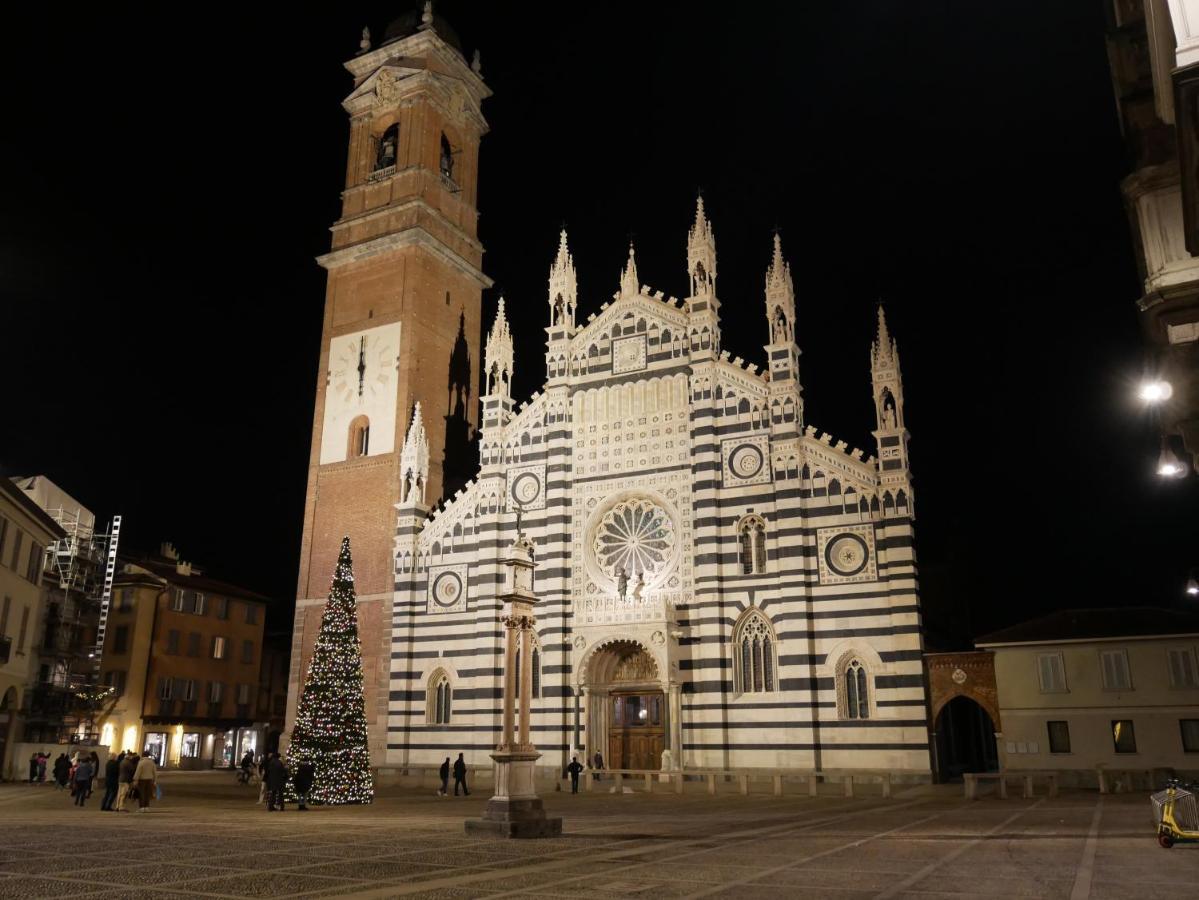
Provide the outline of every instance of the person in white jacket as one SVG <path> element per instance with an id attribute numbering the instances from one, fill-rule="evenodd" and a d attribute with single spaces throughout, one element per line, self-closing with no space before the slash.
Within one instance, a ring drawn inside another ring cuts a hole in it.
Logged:
<path id="1" fill-rule="evenodd" d="M 157 769 L 150 752 L 146 751 L 139 761 L 134 773 L 134 781 L 138 796 L 139 812 L 145 813 L 149 805 L 152 793 L 156 788 Z"/>

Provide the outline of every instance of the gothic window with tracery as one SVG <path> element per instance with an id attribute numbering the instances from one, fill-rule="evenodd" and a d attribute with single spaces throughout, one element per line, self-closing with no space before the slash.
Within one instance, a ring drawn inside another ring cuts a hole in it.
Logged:
<path id="1" fill-rule="evenodd" d="M 845 718 L 854 719 L 865 719 L 870 717 L 867 677 L 866 669 L 857 658 L 851 658 L 845 665 L 841 675 L 843 700 L 842 711 Z"/>
<path id="2" fill-rule="evenodd" d="M 767 557 L 766 538 L 766 528 L 764 520 L 756 516 L 748 516 L 739 523 L 738 531 L 739 561 L 742 574 L 763 574 L 766 570 Z"/>
<path id="3" fill-rule="evenodd" d="M 452 687 L 448 674 L 443 670 L 439 669 L 430 676 L 427 694 L 427 709 L 426 720 L 428 724 L 444 725 L 450 723 L 452 712 Z"/>
<path id="4" fill-rule="evenodd" d="M 735 690 L 740 693 L 774 692 L 777 688 L 777 677 L 776 638 L 772 628 L 762 613 L 754 608 L 743 616 L 734 633 L 734 670 L 736 681 Z"/>

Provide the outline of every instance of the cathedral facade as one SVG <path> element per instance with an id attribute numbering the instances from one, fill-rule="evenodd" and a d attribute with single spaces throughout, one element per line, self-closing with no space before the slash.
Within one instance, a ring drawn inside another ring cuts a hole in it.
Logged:
<path id="1" fill-rule="evenodd" d="M 914 510 L 898 351 L 881 310 L 869 356 L 873 387 L 874 455 L 850 447 L 805 422 L 791 273 L 777 236 L 761 297 L 738 305 L 761 310 L 767 366 L 763 371 L 722 348 L 715 233 L 700 200 L 685 246 L 689 296 L 676 300 L 640 283 L 632 246 L 613 298 L 580 321 L 578 285 L 565 231 L 548 274 L 544 387 L 517 405 L 510 390 L 517 355 L 502 299 L 484 346 L 477 474 L 440 503 L 455 396 L 424 389 L 411 353 L 452 355 L 457 308 L 434 330 L 440 343 L 414 346 L 411 319 L 445 317 L 437 276 L 444 270 L 467 323 L 477 322 L 484 277 L 465 252 L 452 259 L 440 242 L 459 237 L 435 217 L 396 226 L 444 229 L 437 239 L 370 235 L 346 247 L 331 270 L 293 658 L 292 710 L 319 619 L 321 568 L 314 560 L 347 532 L 354 543 L 359 594 L 374 763 L 390 768 L 430 766 L 463 750 L 469 763 L 485 764 L 499 737 L 503 677 L 502 560 L 519 531 L 537 548 L 532 734 L 548 769 L 601 752 L 608 768 L 883 769 L 927 777 L 929 757 L 913 532 Z M 483 80 L 427 13 L 421 28 L 351 62 L 358 84 L 347 105 L 376 166 L 390 126 L 426 152 L 378 178 L 352 171 L 368 187 L 389 184 L 384 211 L 396 205 L 396 178 L 436 175 L 438 141 L 419 131 L 453 116 L 473 161 L 482 127 Z M 396 255 L 408 252 L 424 278 L 415 303 L 381 303 L 385 314 L 336 321 L 340 282 L 396 277 L 396 294 L 409 290 Z M 443 83 L 458 99 L 437 97 L 439 67 L 453 69 Z M 376 531 L 383 522 L 390 535 L 384 548 Z"/>
<path id="2" fill-rule="evenodd" d="M 418 410 L 405 441 L 397 543 L 387 763 L 431 764 L 464 747 L 482 763 L 496 739 L 503 672 L 499 602 L 505 552 L 520 529 L 537 548 L 533 726 L 536 743 L 552 766 L 601 752 L 609 768 L 880 768 L 926 774 L 928 759 L 912 507 L 898 350 L 880 310 L 871 359 L 879 456 L 869 456 L 804 423 L 792 280 L 777 237 L 760 304 L 769 366 L 764 372 L 721 347 L 715 237 L 700 200 L 688 241 L 689 297 L 678 301 L 639 283 L 632 248 L 615 297 L 580 325 L 573 262 L 564 232 L 548 278 L 546 384 L 526 402 L 515 407 L 509 389 L 516 359 L 503 301 L 486 342 L 479 475 L 430 516 L 424 505 L 426 428 Z"/>

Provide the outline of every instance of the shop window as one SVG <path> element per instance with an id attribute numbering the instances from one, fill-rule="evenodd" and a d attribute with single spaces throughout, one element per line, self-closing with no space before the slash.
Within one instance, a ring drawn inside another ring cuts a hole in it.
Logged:
<path id="1" fill-rule="evenodd" d="M 201 737 L 198 733 L 187 733 L 183 735 L 181 745 L 181 757 L 188 759 L 198 759 L 200 755 Z"/>

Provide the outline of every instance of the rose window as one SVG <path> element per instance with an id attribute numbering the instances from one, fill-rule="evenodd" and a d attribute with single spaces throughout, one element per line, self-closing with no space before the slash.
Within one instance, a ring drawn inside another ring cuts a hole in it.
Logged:
<path id="1" fill-rule="evenodd" d="M 676 536 L 673 522 L 667 512 L 649 500 L 637 499 L 619 503 L 603 515 L 597 526 L 594 546 L 596 557 L 603 571 L 614 578 L 623 569 L 631 580 L 643 573 L 648 577 L 663 570 L 670 559 L 675 545 Z"/>

